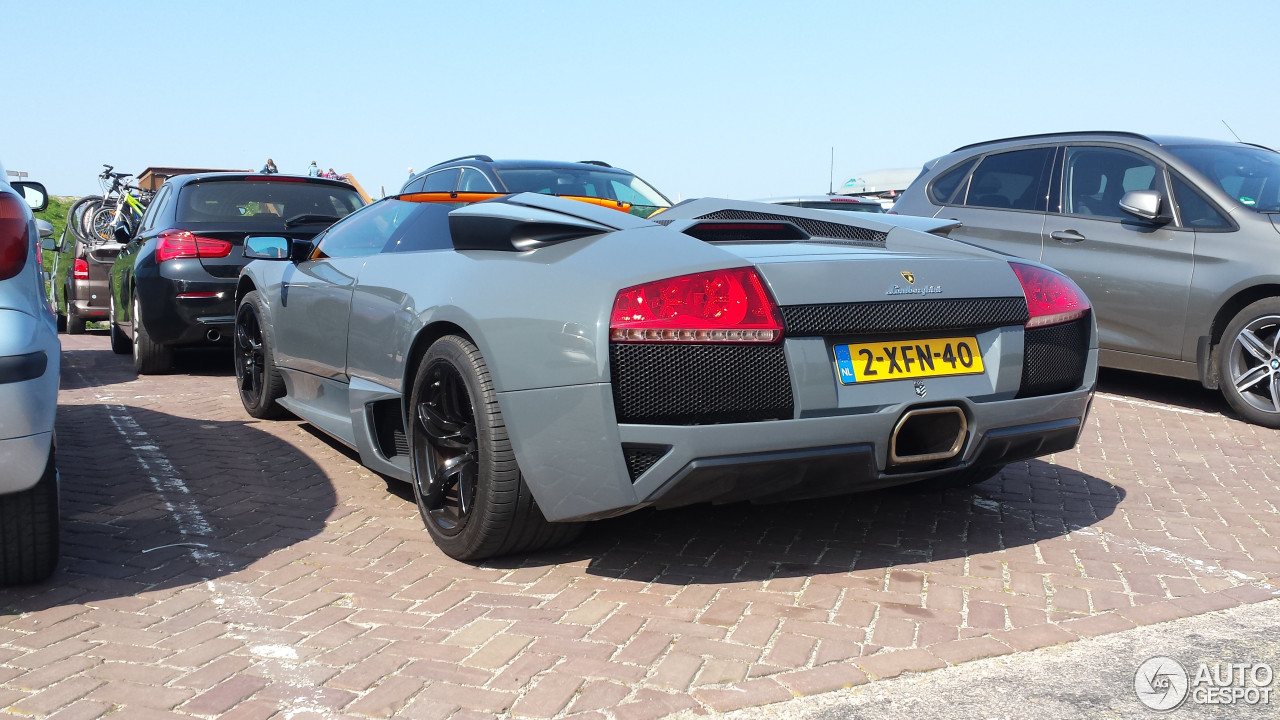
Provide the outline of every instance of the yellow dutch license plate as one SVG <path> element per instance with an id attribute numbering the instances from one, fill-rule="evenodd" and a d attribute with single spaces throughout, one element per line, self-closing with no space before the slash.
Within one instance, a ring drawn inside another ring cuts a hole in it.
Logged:
<path id="1" fill-rule="evenodd" d="M 986 372 L 975 336 L 911 340 L 902 340 L 836 345 L 834 351 L 838 378 L 842 384 L 852 384 L 917 378 L 978 374 Z"/>

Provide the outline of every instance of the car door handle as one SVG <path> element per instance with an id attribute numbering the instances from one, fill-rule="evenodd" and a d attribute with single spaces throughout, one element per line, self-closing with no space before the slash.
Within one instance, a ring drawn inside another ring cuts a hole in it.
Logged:
<path id="1" fill-rule="evenodd" d="M 1082 241 L 1087 238 L 1078 232 L 1073 230 L 1066 230 L 1064 231 L 1055 231 L 1050 234 L 1051 239 L 1064 243 L 1074 243 Z"/>

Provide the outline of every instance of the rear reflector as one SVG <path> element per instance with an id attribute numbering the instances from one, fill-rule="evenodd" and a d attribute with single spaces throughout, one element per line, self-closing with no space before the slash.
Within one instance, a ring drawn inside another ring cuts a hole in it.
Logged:
<path id="1" fill-rule="evenodd" d="M 1066 276 L 1048 269 L 1019 263 L 1009 263 L 1022 285 L 1030 318 L 1025 325 L 1026 329 L 1069 322 L 1083 317 L 1090 309 L 1090 304 L 1082 291 Z"/>
<path id="2" fill-rule="evenodd" d="M 207 299 L 222 298 L 223 292 L 203 291 L 201 292 L 194 292 L 182 293 L 175 296 L 178 299 Z"/>
<path id="3" fill-rule="evenodd" d="M 779 341 L 783 335 L 780 311 L 756 271 L 749 266 L 674 277 L 624 289 L 617 294 L 610 321 L 610 341 L 617 342 L 740 343 L 770 343 Z"/>
<path id="4" fill-rule="evenodd" d="M 193 235 L 190 231 L 178 229 L 169 229 L 158 234 L 155 256 L 158 263 L 181 258 L 217 258 L 229 256 L 233 245 L 229 241 Z"/>
<path id="5" fill-rule="evenodd" d="M 0 193 L 0 281 L 14 277 L 24 268 L 28 252 L 27 238 L 28 224 L 25 201 L 14 195 L 7 193 Z"/>
<path id="6" fill-rule="evenodd" d="M 73 280 L 89 280 L 89 270 L 87 261 L 82 258 L 78 258 L 74 261 L 73 270 Z"/>

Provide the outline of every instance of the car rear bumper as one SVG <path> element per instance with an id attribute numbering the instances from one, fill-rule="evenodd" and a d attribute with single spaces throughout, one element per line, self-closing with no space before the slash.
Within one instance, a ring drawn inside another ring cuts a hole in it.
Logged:
<path id="1" fill-rule="evenodd" d="M 210 276 L 198 267 L 192 268 L 175 268 L 175 276 L 168 276 L 169 270 L 164 274 L 139 271 L 136 280 L 136 290 L 141 307 L 142 323 L 153 342 L 174 346 L 223 345 L 229 343 L 234 324 L 234 303 L 235 279 L 221 279 Z M 166 264 L 180 265 L 183 261 L 172 261 Z"/>
<path id="2" fill-rule="evenodd" d="M 85 300 L 76 299 L 71 302 L 71 307 L 68 314 L 72 314 L 80 318 L 87 320 L 107 320 L 110 316 L 110 310 L 109 305 L 98 305 L 105 299 L 105 295 L 103 298 L 97 298 Z"/>
<path id="3" fill-rule="evenodd" d="M 499 400 L 522 473 L 548 520 L 592 519 L 621 514 L 644 506 L 675 507 L 699 502 L 774 501 L 843 494 L 908 483 L 973 466 L 1005 463 L 1072 448 L 1079 436 L 1093 393 L 1092 380 L 1076 391 L 1038 397 L 977 402 L 962 398 L 894 404 L 833 416 L 710 425 L 637 425 L 616 423 L 609 383 L 500 393 Z M 912 409 L 943 406 L 960 408 L 967 420 L 967 432 L 957 456 L 941 462 L 892 466 L 888 463 L 890 438 L 902 415 Z M 636 462 L 636 450 L 651 453 L 643 462 Z"/>

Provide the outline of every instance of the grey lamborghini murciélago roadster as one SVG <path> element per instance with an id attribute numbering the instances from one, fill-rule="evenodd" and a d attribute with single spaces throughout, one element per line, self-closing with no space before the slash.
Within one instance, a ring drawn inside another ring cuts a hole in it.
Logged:
<path id="1" fill-rule="evenodd" d="M 437 544 L 454 558 L 473 559 L 550 547 L 574 538 L 580 522 L 643 508 L 741 500 L 768 502 L 840 494 L 923 480 L 956 486 L 981 482 L 1008 463 L 1074 447 L 1093 394 L 1097 365 L 1096 332 L 1088 301 L 1069 279 L 1051 270 L 940 237 L 953 225 L 938 220 L 849 214 L 722 200 L 689 200 L 649 219 L 574 200 L 526 193 L 460 206 L 392 197 L 350 214 L 310 242 L 263 236 L 246 239 L 245 254 L 260 260 L 245 267 L 237 288 L 236 367 L 242 401 L 251 416 L 271 418 L 286 408 L 357 451 L 364 466 L 411 484 L 426 525 Z"/>

